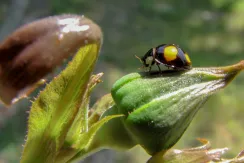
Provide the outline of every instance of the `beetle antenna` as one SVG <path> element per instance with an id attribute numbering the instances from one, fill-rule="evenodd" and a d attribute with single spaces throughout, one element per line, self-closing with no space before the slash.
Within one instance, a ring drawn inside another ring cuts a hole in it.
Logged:
<path id="1" fill-rule="evenodd" d="M 143 63 L 142 59 L 136 55 L 135 56 L 136 58 L 140 60 L 141 63 Z M 143 65 L 142 69 L 144 67 Z"/>

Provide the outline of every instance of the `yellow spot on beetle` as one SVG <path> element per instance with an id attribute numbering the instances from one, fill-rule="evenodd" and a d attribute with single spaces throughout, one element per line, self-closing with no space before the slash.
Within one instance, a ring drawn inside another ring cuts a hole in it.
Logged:
<path id="1" fill-rule="evenodd" d="M 167 46 L 166 48 L 165 46 L 164 53 L 164 57 L 167 62 L 175 60 L 177 57 L 178 51 L 176 47 L 174 46 Z"/>
<path id="2" fill-rule="evenodd" d="M 191 63 L 191 61 L 188 54 L 186 53 L 185 52 L 185 56 L 187 63 Z"/>

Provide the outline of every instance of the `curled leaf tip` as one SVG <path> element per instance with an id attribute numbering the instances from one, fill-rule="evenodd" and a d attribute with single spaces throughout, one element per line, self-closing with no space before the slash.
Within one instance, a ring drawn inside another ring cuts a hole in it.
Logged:
<path id="1" fill-rule="evenodd" d="M 224 74 L 225 77 L 224 78 L 226 85 L 232 81 L 243 69 L 244 71 L 244 60 L 240 61 L 240 62 L 233 65 L 223 67 L 217 68 L 215 69 L 219 70 L 221 71 L 216 71 L 216 74 Z"/>
<path id="2" fill-rule="evenodd" d="M 95 75 L 92 75 L 91 80 L 99 83 L 99 82 L 103 82 L 102 81 L 100 78 L 105 74 L 103 73 L 99 73 Z"/>
<path id="3" fill-rule="evenodd" d="M 228 67 L 230 67 L 230 70 L 232 67 L 232 72 L 234 70 L 238 70 L 236 71 L 240 70 L 244 70 L 244 60 L 243 60 L 238 63 Z"/>
<path id="4" fill-rule="evenodd" d="M 102 80 L 100 79 L 103 75 L 105 73 L 99 73 L 95 75 L 92 75 L 88 84 L 89 88 L 89 92 L 90 91 L 98 84 L 102 82 Z"/>
<path id="5" fill-rule="evenodd" d="M 244 60 L 241 61 L 235 64 L 227 66 L 219 67 L 214 67 L 198 68 L 194 68 L 192 69 L 199 70 L 208 70 L 208 71 L 216 73 L 217 74 L 226 73 L 241 72 L 239 71 L 244 70 Z"/>
<path id="6" fill-rule="evenodd" d="M 217 69 L 221 70 L 226 73 L 240 72 L 240 71 L 244 70 L 244 60 L 241 61 L 235 64 L 228 66 L 220 67 Z"/>

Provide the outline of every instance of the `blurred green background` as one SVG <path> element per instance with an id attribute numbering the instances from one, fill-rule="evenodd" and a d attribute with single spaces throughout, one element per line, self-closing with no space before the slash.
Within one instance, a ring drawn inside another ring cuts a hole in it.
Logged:
<path id="1" fill-rule="evenodd" d="M 95 90 L 92 96 L 92 104 L 101 96 L 109 92 L 114 82 L 119 78 L 128 73 L 137 71 L 141 64 L 133 55 L 141 56 L 150 48 L 156 46 L 162 43 L 173 43 L 177 44 L 189 53 L 194 67 L 227 65 L 239 62 L 244 56 L 244 0 L 181 0 L 125 0 L 121 1 L 107 0 L 38 0 L 0 0 L 0 40 L 2 40 L 15 29 L 21 25 L 36 19 L 52 15 L 67 13 L 83 14 L 90 18 L 100 25 L 104 33 L 104 42 L 95 72 L 104 72 L 103 81 Z M 231 148 L 226 156 L 233 157 L 240 151 L 244 149 L 244 104 L 242 100 L 244 99 L 244 73 L 241 73 L 229 86 L 212 97 L 197 114 L 190 126 L 180 141 L 176 144 L 175 148 L 185 148 L 199 145 L 196 139 L 197 137 L 205 138 L 211 141 L 212 147 L 218 148 L 227 147 Z M 0 106 L 0 163 L 12 163 L 19 162 L 22 148 L 27 130 L 26 127 L 30 102 L 33 98 L 32 97 L 21 101 L 7 110 L 4 106 Z M 82 162 L 91 163 L 96 163 L 145 162 L 149 157 L 141 148 L 137 147 L 127 152 L 120 152 L 104 150 L 88 158 Z M 32 95 L 37 96 L 38 90 Z"/>

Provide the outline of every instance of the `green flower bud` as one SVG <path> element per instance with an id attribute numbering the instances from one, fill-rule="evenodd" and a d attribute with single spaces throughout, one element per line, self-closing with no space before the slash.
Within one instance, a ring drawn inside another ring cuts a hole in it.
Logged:
<path id="1" fill-rule="evenodd" d="M 216 68 L 195 68 L 189 71 L 166 71 L 162 73 L 134 73 L 124 76 L 115 83 L 112 89 L 112 96 L 118 109 L 118 114 L 124 114 L 125 116 L 121 118 L 121 120 L 125 128 L 135 143 L 141 145 L 148 153 L 152 155 L 160 151 L 165 150 L 165 151 L 172 147 L 179 139 L 187 128 L 200 107 L 205 103 L 209 96 L 225 86 L 237 75 L 244 66 L 244 60 L 238 64 L 231 66 Z"/>

